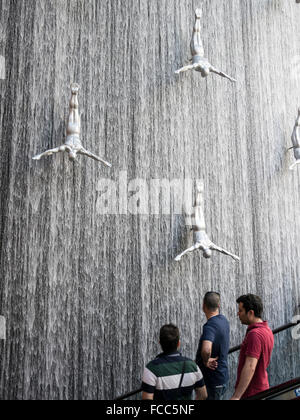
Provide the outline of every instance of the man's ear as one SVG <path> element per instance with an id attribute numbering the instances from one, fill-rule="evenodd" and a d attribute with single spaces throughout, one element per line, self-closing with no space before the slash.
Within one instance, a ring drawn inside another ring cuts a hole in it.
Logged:
<path id="1" fill-rule="evenodd" d="M 179 340 L 177 348 L 178 350 L 181 346 L 181 341 Z"/>
<path id="2" fill-rule="evenodd" d="M 254 318 L 254 314 L 255 316 L 254 311 L 255 310 L 250 310 L 247 314 L 248 318 L 252 318 L 250 319 Z"/>

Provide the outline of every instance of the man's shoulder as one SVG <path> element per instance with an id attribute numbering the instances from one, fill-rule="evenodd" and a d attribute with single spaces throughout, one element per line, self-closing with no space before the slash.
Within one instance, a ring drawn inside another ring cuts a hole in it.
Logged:
<path id="1" fill-rule="evenodd" d="M 184 356 L 178 354 L 178 355 L 167 358 L 163 358 L 159 356 L 157 357 L 146 365 L 146 368 L 157 375 L 158 376 L 163 375 L 165 371 L 166 366 L 173 365 L 178 367 L 179 365 L 183 367 L 184 363 L 185 365 L 185 369 L 186 373 L 197 372 L 198 368 L 196 362 Z"/>
<path id="2" fill-rule="evenodd" d="M 161 364 L 163 364 L 167 362 L 164 360 L 159 356 L 156 357 L 156 358 L 149 362 L 146 366 L 150 371 L 151 369 L 152 368 L 158 366 Z"/>
<path id="3" fill-rule="evenodd" d="M 204 325 L 204 328 L 213 328 L 224 327 L 224 325 L 228 326 L 229 328 L 229 322 L 225 316 L 224 315 L 220 315 L 212 318 Z"/>
<path id="4" fill-rule="evenodd" d="M 246 337 L 246 339 L 248 342 L 253 340 L 265 340 L 265 339 L 274 337 L 274 335 L 272 331 L 269 326 L 267 326 L 263 328 L 255 328 L 249 331 Z"/>
<path id="5" fill-rule="evenodd" d="M 182 357 L 182 362 L 184 362 L 187 368 L 189 368 L 191 372 L 199 370 L 198 369 L 198 367 L 195 361 L 191 359 L 186 357 Z"/>

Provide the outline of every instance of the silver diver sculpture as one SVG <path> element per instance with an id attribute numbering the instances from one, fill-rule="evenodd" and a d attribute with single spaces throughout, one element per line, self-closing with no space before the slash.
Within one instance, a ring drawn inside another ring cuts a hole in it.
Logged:
<path id="1" fill-rule="evenodd" d="M 65 144 L 53 149 L 47 151 L 41 154 L 34 157 L 33 160 L 39 160 L 46 156 L 50 156 L 54 154 L 64 152 L 68 152 L 69 158 L 73 162 L 77 160 L 77 155 L 84 155 L 102 163 L 108 167 L 111 167 L 112 165 L 101 158 L 92 153 L 88 151 L 83 147 L 80 139 L 81 129 L 81 120 L 79 112 L 78 92 L 80 88 L 78 84 L 71 84 L 71 92 L 72 94 L 70 102 L 70 108 L 67 129 L 67 136 Z"/>
<path id="2" fill-rule="evenodd" d="M 193 224 L 194 240 L 195 244 L 190 248 L 186 250 L 175 258 L 175 261 L 179 262 L 186 254 L 199 250 L 203 252 L 203 256 L 207 259 L 211 259 L 213 252 L 211 251 L 216 251 L 224 254 L 231 257 L 236 261 L 240 261 L 239 257 L 214 244 L 209 238 L 206 232 L 206 227 L 204 213 L 204 205 L 203 194 L 204 188 L 202 184 L 197 184 L 197 195 L 192 217 L 193 219 Z"/>
<path id="3" fill-rule="evenodd" d="M 294 149 L 294 154 L 296 161 L 290 168 L 290 170 L 293 170 L 296 166 L 300 164 L 300 107 L 298 111 L 298 116 L 295 125 L 294 130 L 292 136 L 293 147 L 288 150 Z"/>
<path id="4" fill-rule="evenodd" d="M 191 70 L 196 70 L 194 71 L 200 72 L 203 78 L 207 77 L 210 73 L 214 73 L 220 76 L 228 79 L 233 82 L 236 82 L 236 80 L 225 73 L 220 71 L 210 64 L 207 58 L 205 58 L 205 54 L 201 34 L 201 26 L 202 10 L 197 8 L 196 12 L 196 20 L 192 39 L 191 44 L 191 48 L 192 58 L 193 59 L 189 60 L 190 64 L 180 69 L 175 72 L 177 74 Z"/>

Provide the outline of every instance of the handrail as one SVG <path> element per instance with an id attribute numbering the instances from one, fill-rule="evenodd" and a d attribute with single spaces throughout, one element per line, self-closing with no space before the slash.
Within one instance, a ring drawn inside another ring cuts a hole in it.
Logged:
<path id="1" fill-rule="evenodd" d="M 287 330 L 300 324 L 300 321 L 299 321 L 295 323 L 290 323 L 273 330 L 273 334 L 275 335 L 279 334 L 279 333 Z M 131 397 L 136 395 L 143 391 L 142 390 L 141 387 L 139 390 L 133 391 L 117 398 L 116 397 L 115 401 L 119 401 L 124 400 Z M 229 350 L 229 354 L 235 353 L 241 349 L 241 345 L 234 347 Z"/>
<path id="2" fill-rule="evenodd" d="M 271 388 L 268 390 L 246 399 L 247 401 L 266 400 L 274 400 L 276 399 L 281 400 L 280 396 L 284 396 L 286 397 L 292 392 L 298 390 L 296 389 L 300 387 L 300 377 L 275 387 Z M 298 398 L 295 392 L 293 400 L 300 399 Z M 287 397 L 282 399 L 287 400 Z"/>

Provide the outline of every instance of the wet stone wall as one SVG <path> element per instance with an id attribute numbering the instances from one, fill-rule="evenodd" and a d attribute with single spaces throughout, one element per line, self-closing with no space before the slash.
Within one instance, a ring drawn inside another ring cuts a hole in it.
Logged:
<path id="1" fill-rule="evenodd" d="M 204 320 L 201 308 L 202 298 L 207 291 L 214 290 L 222 293 L 222 311 L 231 321 L 231 346 L 239 345 L 246 331 L 237 318 L 236 298 L 245 293 L 259 294 L 265 302 L 265 317 L 274 328 L 289 322 L 298 313 L 300 265 L 299 171 L 288 171 L 294 155 L 287 151 L 300 102 L 300 5 L 289 0 L 0 0 L 0 55 L 6 62 L 0 83 L 0 315 L 6 330 L 0 341 L 0 399 L 110 399 L 139 387 L 144 364 L 158 353 L 158 330 L 164 323 L 175 322 L 182 332 L 182 352 L 194 359 Z M 162 192 L 159 197 L 168 201 L 164 212 L 147 197 L 152 180 L 203 179 L 205 189 L 205 215 L 208 232 L 216 243 L 240 255 L 241 264 L 217 253 L 209 262 L 198 253 L 187 257 L 180 263 L 174 263 L 174 257 L 193 242 L 183 214 L 175 208 L 176 194 Z M 64 142 L 71 82 L 80 83 L 79 103 L 82 114 L 82 140 L 86 147 L 112 163 L 112 170 L 82 156 L 75 165 L 62 153 L 36 162 L 31 157 Z M 203 7 L 202 37 L 205 49 L 212 63 L 238 80 L 236 85 L 215 75 L 205 80 L 198 73 L 173 74 L 188 59 L 195 7 Z M 293 340 L 290 331 L 278 336 L 269 372 L 272 386 L 300 375 L 299 351 L 300 341 Z M 236 379 L 237 354 L 230 357 L 231 391 Z"/>

